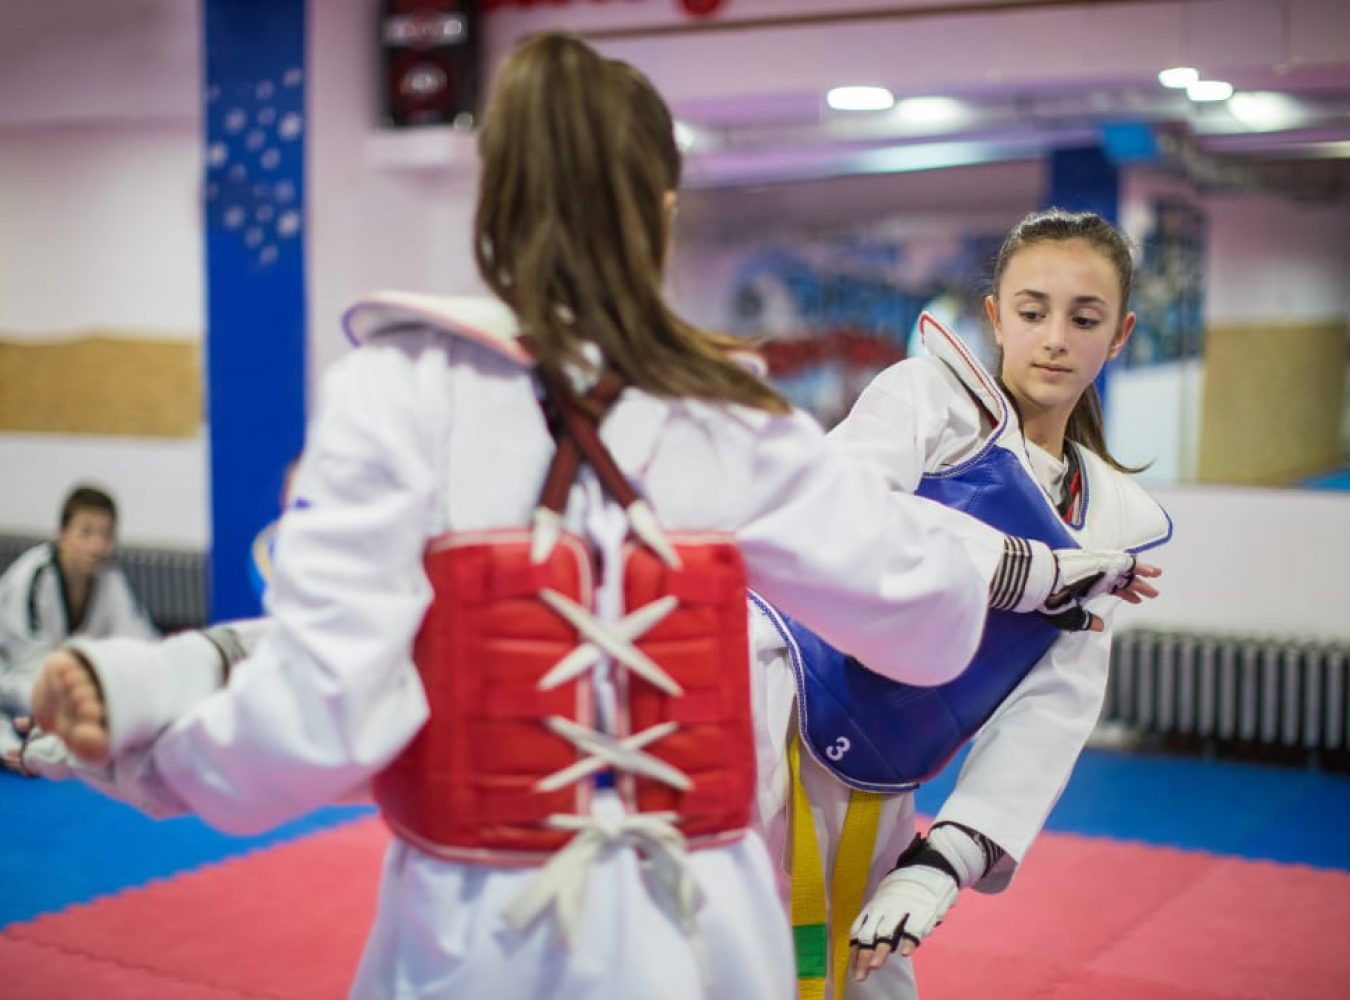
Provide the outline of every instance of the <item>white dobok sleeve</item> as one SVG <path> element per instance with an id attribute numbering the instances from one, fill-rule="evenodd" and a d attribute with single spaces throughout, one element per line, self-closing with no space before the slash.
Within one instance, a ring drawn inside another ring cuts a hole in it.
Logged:
<path id="1" fill-rule="evenodd" d="M 891 490 L 872 466 L 849 459 L 829 444 L 810 417 L 799 414 L 767 423 L 759 434 L 747 473 L 759 505 L 738 532 L 753 588 L 768 600 L 880 674 L 914 684 L 931 685 L 950 680 L 967 665 L 978 644 L 987 612 L 990 583 L 1002 556 L 1004 535 L 979 521 L 933 502 Z"/>
<path id="2" fill-rule="evenodd" d="M 846 417 L 828 433 L 829 441 L 852 459 L 872 465 L 884 476 L 890 488 L 913 494 L 923 475 L 962 457 L 962 452 L 980 444 L 979 411 L 953 374 L 936 358 L 927 357 L 900 362 L 876 376 L 863 391 Z"/>
<path id="3" fill-rule="evenodd" d="M 429 454 L 446 405 L 445 352 L 411 350 L 402 336 L 390 336 L 343 359 L 329 373 L 295 482 L 293 504 L 279 524 L 270 606 L 274 624 L 252 656 L 237 665 L 227 685 L 165 731 L 154 744 L 154 766 L 164 781 L 190 808 L 214 826 L 232 832 L 258 831 L 342 796 L 377 772 L 405 746 L 427 718 L 428 708 L 410 649 L 432 593 L 421 564 L 435 490 Z"/>
<path id="4" fill-rule="evenodd" d="M 799 448 L 810 457 L 795 479 L 782 483 L 774 506 L 749 531 L 749 554 L 773 543 L 793 546 L 788 553 L 774 553 L 768 580 L 752 571 L 752 585 L 769 600 L 878 673 L 910 683 L 936 685 L 952 678 L 967 665 L 979 641 L 987 612 L 990 582 L 1002 556 L 1003 534 L 973 518 L 912 494 L 923 473 L 979 430 L 974 405 L 935 358 L 898 363 L 872 381 L 843 422 L 821 444 L 798 428 L 802 443 L 783 443 L 783 448 Z"/>
<path id="5" fill-rule="evenodd" d="M 1094 602 L 1090 609 L 1109 623 L 1106 631 L 1063 633 L 974 738 L 952 792 L 944 803 L 934 822 L 953 821 L 979 831 L 1008 852 L 974 888 L 985 893 L 1003 891 L 1052 811 L 1099 716 L 1106 690 L 1111 646 L 1110 617 L 1118 600 L 1106 598 Z"/>
<path id="6" fill-rule="evenodd" d="M 35 730 L 21 750 L 20 763 L 24 770 L 54 780 L 75 777 L 158 818 L 182 814 L 190 810 L 162 780 L 152 762 L 153 741 L 166 726 L 193 709 L 223 686 L 231 664 L 243 658 L 272 626 L 269 618 L 230 621 L 209 629 L 184 631 L 158 641 L 121 636 L 102 639 L 75 637 L 65 647 L 78 653 L 95 673 L 101 688 L 112 758 L 101 764 L 90 764 L 73 757 L 58 736 Z"/>

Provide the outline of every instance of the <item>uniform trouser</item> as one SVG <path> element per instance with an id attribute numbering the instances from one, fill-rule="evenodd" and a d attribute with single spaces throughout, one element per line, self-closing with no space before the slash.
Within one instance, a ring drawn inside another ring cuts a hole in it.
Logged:
<path id="1" fill-rule="evenodd" d="M 759 836 L 753 832 L 729 845 L 690 851 L 687 864 L 703 898 L 695 911 L 696 934 L 687 936 L 653 884 L 653 873 L 632 845 L 605 847 L 586 873 L 584 901 L 570 941 L 565 939 L 550 910 L 522 929 L 509 926 L 503 914 L 538 875 L 539 869 L 506 869 L 438 861 L 395 838 L 386 854 L 377 915 L 350 995 L 361 1000 L 455 1000 L 482 997 L 503 1000 L 790 1000 L 793 989 L 793 958 L 787 923 L 776 896 L 772 867 Z"/>

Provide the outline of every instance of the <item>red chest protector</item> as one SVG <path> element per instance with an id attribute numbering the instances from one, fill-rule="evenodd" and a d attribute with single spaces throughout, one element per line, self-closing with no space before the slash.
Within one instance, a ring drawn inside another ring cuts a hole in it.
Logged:
<path id="1" fill-rule="evenodd" d="M 555 819 L 588 815 L 597 773 L 616 787 L 630 813 L 667 813 L 692 848 L 739 838 L 748 824 L 755 774 L 750 698 L 745 570 L 737 546 L 725 536 L 667 536 L 665 560 L 645 544 L 626 544 L 621 565 L 624 604 L 619 622 L 599 622 L 594 614 L 593 552 L 583 539 L 562 533 L 541 561 L 532 560 L 529 529 L 449 535 L 431 546 L 424 563 L 434 594 L 413 653 L 430 706 L 430 718 L 418 735 L 374 782 L 375 797 L 394 832 L 426 851 L 455 860 L 494 864 L 541 864 L 570 839 L 572 830 Z M 603 733 L 597 727 L 591 667 L 607 658 L 618 700 L 613 726 Z M 559 509 L 558 483 L 570 484 L 578 450 L 561 444 L 541 507 Z M 628 489 L 619 501 L 637 502 L 629 487 L 605 485 L 611 494 Z M 593 441 L 579 446 L 588 459 Z M 571 475 L 556 469 L 570 460 Z"/>

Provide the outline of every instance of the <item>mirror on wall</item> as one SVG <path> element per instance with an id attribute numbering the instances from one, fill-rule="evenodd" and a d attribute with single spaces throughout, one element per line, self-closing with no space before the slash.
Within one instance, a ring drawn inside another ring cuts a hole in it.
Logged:
<path id="1" fill-rule="evenodd" d="M 781 147 L 754 153 L 761 126 L 684 127 L 690 165 L 673 262 L 673 288 L 690 314 L 709 326 L 761 338 L 773 376 L 790 396 L 829 425 L 840 418 L 875 372 L 917 351 L 916 320 L 925 309 L 954 326 L 991 365 L 993 341 L 982 308 L 1001 237 L 1027 212 L 1055 203 L 1074 208 L 1101 206 L 1091 180 L 1083 193 L 1056 173 L 1056 157 L 1067 148 L 1096 155 L 1111 174 L 1106 208 L 1133 244 L 1135 333 L 1122 358 L 1110 364 L 1101 382 L 1111 450 L 1152 482 L 1340 489 L 1350 487 L 1350 368 L 1350 67 L 1329 83 L 1249 105 L 1235 98 L 1198 116 L 1184 95 L 1153 107 L 1154 121 L 1130 126 L 1090 112 L 1093 96 L 1059 94 L 1058 114 L 1017 118 L 1008 95 L 970 97 L 951 131 L 906 139 L 881 164 L 832 132 L 841 127 L 830 109 L 802 110 L 818 123 L 816 155 L 785 157 Z M 1256 107 L 1268 108 L 1267 131 L 1251 127 Z M 1111 107 L 1129 103 L 1131 90 L 1115 89 Z M 946 160 L 922 153 L 924 147 L 941 145 Z M 734 160 L 719 144 L 735 143 Z M 1050 94 L 1033 98 L 1050 109 Z"/>

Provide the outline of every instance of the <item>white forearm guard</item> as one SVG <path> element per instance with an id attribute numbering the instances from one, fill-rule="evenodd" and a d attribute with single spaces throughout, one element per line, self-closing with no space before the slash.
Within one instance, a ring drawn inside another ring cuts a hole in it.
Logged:
<path id="1" fill-rule="evenodd" d="M 74 639 L 66 645 L 88 662 L 101 688 L 109 737 L 109 753 L 114 757 L 153 741 L 160 732 L 223 685 L 230 667 L 249 653 L 267 627 L 265 620 L 250 620 L 218 626 L 207 630 L 180 633 L 160 641 L 119 638 L 100 640 Z"/>
<path id="2" fill-rule="evenodd" d="M 1129 585 L 1134 576 L 1135 556 L 1127 551 L 1097 551 L 1073 549 L 1052 550 L 1041 541 L 1006 535 L 1003 556 L 990 587 L 990 606 L 995 609 L 1024 613 L 1038 612 L 1045 615 L 1057 626 L 1068 631 L 1087 629 L 1093 618 L 1083 607 L 1086 602 L 1102 594 L 1113 593 Z"/>

